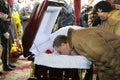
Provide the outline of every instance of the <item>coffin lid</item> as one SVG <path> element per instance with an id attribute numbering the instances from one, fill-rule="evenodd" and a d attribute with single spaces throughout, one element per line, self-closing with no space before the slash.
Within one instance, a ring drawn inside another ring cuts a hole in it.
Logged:
<path id="1" fill-rule="evenodd" d="M 38 42 L 40 44 L 46 41 L 48 37 L 51 33 L 57 18 L 60 11 L 62 9 L 63 3 L 54 2 L 52 1 L 44 0 L 41 6 L 39 3 L 36 7 L 36 8 L 31 15 L 30 20 L 27 27 L 26 28 L 22 39 L 24 51 L 24 57 L 26 57 L 32 54 L 31 53 L 29 50 L 31 47 L 36 47 L 33 45 L 35 41 L 36 43 Z"/>

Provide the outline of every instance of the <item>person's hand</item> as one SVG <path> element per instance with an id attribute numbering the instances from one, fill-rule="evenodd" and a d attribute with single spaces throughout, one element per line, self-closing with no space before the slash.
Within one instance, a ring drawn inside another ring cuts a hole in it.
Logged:
<path id="1" fill-rule="evenodd" d="M 3 34 L 6 39 L 9 39 L 9 35 L 11 35 L 7 32 Z"/>
<path id="2" fill-rule="evenodd" d="M 0 12 L 0 17 L 3 21 L 7 21 L 7 22 L 11 21 L 11 18 L 8 18 L 8 15 L 2 12 Z"/>
<path id="3" fill-rule="evenodd" d="M 2 12 L 0 12 L 0 18 L 8 18 L 8 15 Z"/>

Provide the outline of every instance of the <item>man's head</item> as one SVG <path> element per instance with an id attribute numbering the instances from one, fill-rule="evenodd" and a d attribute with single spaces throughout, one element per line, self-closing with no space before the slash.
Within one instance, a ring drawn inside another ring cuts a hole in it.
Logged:
<path id="1" fill-rule="evenodd" d="M 71 54 L 71 50 L 69 45 L 67 41 L 67 36 L 63 35 L 58 35 L 55 39 L 53 43 L 53 46 L 55 50 L 59 53 L 64 55 L 68 55 Z"/>
<path id="2" fill-rule="evenodd" d="M 108 17 L 108 13 L 112 11 L 113 9 L 112 5 L 108 2 L 106 1 L 101 1 L 97 3 L 94 7 L 95 12 L 96 12 L 101 19 L 102 20 L 106 20 Z"/>

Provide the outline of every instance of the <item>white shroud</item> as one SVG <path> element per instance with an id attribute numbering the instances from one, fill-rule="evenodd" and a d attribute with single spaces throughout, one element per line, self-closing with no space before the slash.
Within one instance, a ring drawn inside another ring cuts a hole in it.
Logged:
<path id="1" fill-rule="evenodd" d="M 71 55 L 73 56 L 67 55 L 61 55 L 47 54 L 40 54 L 39 56 L 35 56 L 35 62 L 33 63 L 40 65 L 51 67 L 58 68 L 71 68 L 76 69 L 74 68 L 79 69 L 89 69 L 91 64 L 91 62 L 87 60 L 84 56 L 77 56 L 73 55 L 75 56 Z"/>

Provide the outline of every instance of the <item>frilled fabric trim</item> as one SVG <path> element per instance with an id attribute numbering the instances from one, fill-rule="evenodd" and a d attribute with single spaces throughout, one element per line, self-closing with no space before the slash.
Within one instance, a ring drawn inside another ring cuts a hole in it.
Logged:
<path id="1" fill-rule="evenodd" d="M 69 29 L 68 30 L 68 34 L 67 32 L 68 36 L 67 39 L 69 44 L 71 48 L 73 48 L 72 39 L 72 32 L 75 30 L 71 28 Z"/>

